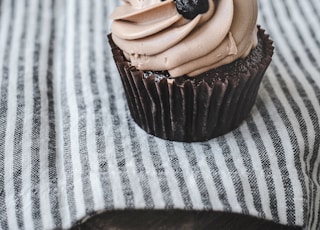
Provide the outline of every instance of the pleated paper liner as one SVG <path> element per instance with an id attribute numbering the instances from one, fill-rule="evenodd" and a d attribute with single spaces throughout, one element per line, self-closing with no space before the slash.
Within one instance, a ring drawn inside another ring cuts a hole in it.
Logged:
<path id="1" fill-rule="evenodd" d="M 258 35 L 259 45 L 244 59 L 240 59 L 232 63 L 206 72 L 192 78 L 185 76 L 173 79 L 169 79 L 166 72 L 139 71 L 134 67 L 125 59 L 121 50 L 114 44 L 109 34 L 109 42 L 112 48 L 113 56 L 121 77 L 132 118 L 140 127 L 148 133 L 161 138 L 169 140 L 188 142 L 205 141 L 224 134 L 238 127 L 241 123 L 249 114 L 254 104 L 256 98 L 260 83 L 267 68 L 270 63 L 273 52 L 272 42 L 259 26 Z"/>

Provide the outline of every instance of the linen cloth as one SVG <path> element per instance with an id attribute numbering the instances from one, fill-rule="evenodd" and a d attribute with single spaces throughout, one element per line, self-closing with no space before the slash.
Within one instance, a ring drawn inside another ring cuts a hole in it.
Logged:
<path id="1" fill-rule="evenodd" d="M 110 31 L 110 22 L 108 16 L 119 2 L 115 0 L 89 0 L 85 1 L 69 0 L 0 0 L 0 213 L 1 229 L 45 229 L 68 228 L 87 216 L 107 210 L 132 209 L 166 209 L 213 210 L 247 214 L 285 224 L 302 226 L 306 229 L 320 229 L 320 127 L 320 2 L 316 0 L 259 0 L 259 23 L 270 34 L 275 46 L 275 55 L 261 85 L 255 105 L 250 115 L 239 128 L 223 136 L 201 143 L 181 143 L 162 140 L 147 134 L 134 123 L 130 116 L 119 76 L 109 50 L 107 35 Z"/>

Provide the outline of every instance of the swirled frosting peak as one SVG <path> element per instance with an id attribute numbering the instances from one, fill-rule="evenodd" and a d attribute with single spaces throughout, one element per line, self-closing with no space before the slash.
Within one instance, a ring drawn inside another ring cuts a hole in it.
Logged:
<path id="1" fill-rule="evenodd" d="M 114 41 L 123 51 L 126 57 L 136 69 L 159 71 L 168 70 L 171 76 L 176 77 L 184 75 L 194 76 L 213 68 L 230 63 L 239 58 L 246 57 L 253 47 L 257 46 L 257 29 L 256 25 L 257 15 L 257 0 L 208 0 L 208 10 L 193 17 L 193 19 L 186 19 L 177 11 L 176 2 L 172 0 L 160 1 L 162 0 L 124 0 L 124 4 L 116 8 L 110 17 L 113 19 L 112 28 L 112 37 Z"/>

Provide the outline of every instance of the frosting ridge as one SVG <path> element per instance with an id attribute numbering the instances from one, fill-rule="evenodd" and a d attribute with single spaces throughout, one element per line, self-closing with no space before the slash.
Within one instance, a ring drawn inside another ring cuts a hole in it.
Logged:
<path id="1" fill-rule="evenodd" d="M 238 58 L 246 57 L 253 47 L 257 46 L 257 29 L 256 25 L 257 15 L 257 0 L 209 0 L 209 8 L 207 12 L 198 15 L 191 20 L 184 19 L 177 11 L 174 0 L 161 1 L 157 0 L 126 0 L 122 6 L 116 8 L 111 17 L 114 20 L 111 27 L 113 41 L 120 47 L 131 64 L 141 70 L 152 70 L 157 71 L 168 70 L 171 76 L 176 77 L 184 75 L 193 76 L 222 65 L 230 63 Z"/>

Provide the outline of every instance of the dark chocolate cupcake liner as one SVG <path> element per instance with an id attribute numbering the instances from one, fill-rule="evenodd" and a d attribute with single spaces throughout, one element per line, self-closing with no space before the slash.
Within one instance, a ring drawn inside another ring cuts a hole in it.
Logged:
<path id="1" fill-rule="evenodd" d="M 121 50 L 114 44 L 109 34 L 109 40 L 112 50 L 115 62 L 119 71 L 132 117 L 139 126 L 148 133 L 161 138 L 170 140 L 187 142 L 204 141 L 224 134 L 238 127 L 241 123 L 249 114 L 254 104 L 258 91 L 260 83 L 267 68 L 270 63 L 273 52 L 272 42 L 259 26 L 258 34 L 259 40 L 262 44 L 263 57 L 259 61 L 249 56 L 241 61 L 250 63 L 246 66 L 235 62 L 228 65 L 224 66 L 224 70 L 211 70 L 205 73 L 206 78 L 201 79 L 201 75 L 191 78 L 186 77 L 181 81 L 164 78 L 157 80 L 156 76 L 152 76 L 145 77 L 144 72 L 138 70 L 126 61 Z M 230 77 L 226 73 L 229 68 L 234 68 L 237 73 Z M 215 77 L 214 81 L 207 76 L 211 74 Z"/>

